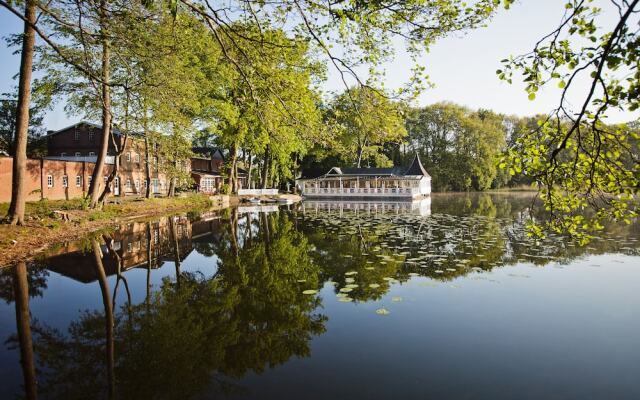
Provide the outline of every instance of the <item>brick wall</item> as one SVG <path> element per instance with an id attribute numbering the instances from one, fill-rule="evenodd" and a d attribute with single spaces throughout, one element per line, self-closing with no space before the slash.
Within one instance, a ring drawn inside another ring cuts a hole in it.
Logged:
<path id="1" fill-rule="evenodd" d="M 49 160 L 45 159 L 28 159 L 27 166 L 27 201 L 36 201 L 44 198 L 54 200 L 69 199 L 82 197 L 88 190 L 89 178 L 92 174 L 95 164 L 90 162 Z M 112 194 L 125 195 L 143 195 L 145 191 L 145 175 L 144 170 L 127 170 L 123 168 L 118 175 L 119 190 L 116 191 L 112 183 Z M 13 159 L 9 157 L 0 157 L 0 202 L 9 202 L 11 198 L 12 178 L 12 167 Z M 165 177 L 161 174 L 154 173 L 151 178 L 158 179 L 159 183 L 157 192 L 164 195 L 168 187 Z M 104 178 L 111 173 L 113 166 L 106 165 L 103 172 Z M 100 185 L 104 188 L 104 179 Z"/>

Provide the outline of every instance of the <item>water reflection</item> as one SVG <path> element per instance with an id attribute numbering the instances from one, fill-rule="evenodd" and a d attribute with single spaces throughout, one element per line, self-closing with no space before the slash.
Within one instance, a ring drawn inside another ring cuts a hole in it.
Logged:
<path id="1" fill-rule="evenodd" d="M 436 196 L 429 200 L 429 213 L 423 214 L 424 205 L 404 207 L 387 204 L 304 203 L 295 209 L 234 209 L 219 213 L 165 217 L 154 221 L 129 223 L 112 232 L 61 247 L 30 265 L 22 264 L 0 271 L 0 294 L 7 304 L 14 303 L 16 324 L 7 341 L 9 348 L 19 350 L 23 388 L 11 388 L 28 398 L 172 398 L 215 397 L 219 395 L 256 396 L 244 378 L 311 355 L 311 343 L 326 331 L 328 317 L 323 308 L 331 293 L 342 302 L 362 303 L 379 301 L 397 284 L 418 278 L 433 282 L 450 282 L 460 278 L 485 279 L 489 270 L 523 263 L 560 266 L 585 255 L 612 253 L 638 255 L 638 226 L 612 226 L 586 248 L 558 236 L 539 241 L 529 238 L 524 229 L 531 197 L 495 196 Z M 39 303 L 40 314 L 31 314 L 29 300 L 48 293 L 48 282 L 54 283 L 64 279 L 92 290 L 80 299 L 99 299 L 99 305 L 70 304 L 75 308 L 86 308 L 60 327 L 54 306 Z M 324 288 L 322 295 L 306 294 Z"/>
<path id="2" fill-rule="evenodd" d="M 431 196 L 425 198 L 419 199 L 400 201 L 391 199 L 383 200 L 372 199 L 354 200 L 346 201 L 337 199 L 333 200 L 318 200 L 314 199 L 306 200 L 301 204 L 300 208 L 303 213 L 307 213 L 330 212 L 334 211 L 341 214 L 345 212 L 353 212 L 368 215 L 382 213 L 410 213 L 423 216 L 427 216 L 431 214 Z"/>

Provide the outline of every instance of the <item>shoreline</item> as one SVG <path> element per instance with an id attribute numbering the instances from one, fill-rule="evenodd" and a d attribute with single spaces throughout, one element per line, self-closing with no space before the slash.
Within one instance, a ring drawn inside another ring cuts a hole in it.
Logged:
<path id="1" fill-rule="evenodd" d="M 147 199 L 140 201 L 133 200 L 117 203 L 108 204 L 101 210 L 54 210 L 52 215 L 60 215 L 70 219 L 66 221 L 53 216 L 41 217 L 30 214 L 24 226 L 0 225 L 0 269 L 11 266 L 17 262 L 30 260 L 47 250 L 63 243 L 79 240 L 89 234 L 109 229 L 130 221 L 157 217 L 191 210 L 214 211 L 226 209 L 238 203 L 238 197 L 230 197 L 229 202 L 220 202 L 216 204 L 207 196 L 194 195 L 184 197 Z M 52 201 L 52 206 L 59 205 Z"/>
<path id="2" fill-rule="evenodd" d="M 42 202 L 32 202 L 27 212 L 26 224 L 22 226 L 13 226 L 0 223 L 0 268 L 9 267 L 17 262 L 30 260 L 49 249 L 64 243 L 80 240 L 87 235 L 112 228 L 130 221 L 158 217 L 192 210 L 205 211 L 218 211 L 240 204 L 243 198 L 252 196 L 228 196 L 228 201 L 214 201 L 216 196 L 211 197 L 202 195 L 188 195 L 181 197 L 170 198 L 134 199 L 106 204 L 102 210 L 83 210 L 76 208 L 80 202 L 70 202 L 59 201 L 45 202 L 45 211 L 41 210 Z M 538 191 L 532 190 L 498 190 L 496 191 L 470 192 L 432 192 L 431 196 L 482 194 L 520 194 L 530 196 Z M 281 195 L 276 197 L 288 198 L 295 202 L 301 201 L 302 197 L 295 195 Z"/>

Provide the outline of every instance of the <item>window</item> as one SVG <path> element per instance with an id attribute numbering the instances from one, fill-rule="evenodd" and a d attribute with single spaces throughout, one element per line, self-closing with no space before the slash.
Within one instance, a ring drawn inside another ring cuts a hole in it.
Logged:
<path id="1" fill-rule="evenodd" d="M 65 152 L 61 152 L 60 155 L 61 157 L 65 157 L 66 155 L 66 153 Z"/>
<path id="2" fill-rule="evenodd" d="M 75 127 L 74 130 L 74 139 L 75 141 L 79 141 L 80 139 L 80 132 L 79 132 L 77 127 Z"/>
<path id="3" fill-rule="evenodd" d="M 135 182 L 135 188 L 137 192 L 140 188 L 140 181 L 138 178 Z"/>
<path id="4" fill-rule="evenodd" d="M 91 157 L 95 156 L 95 152 L 90 152 L 87 154 Z"/>
<path id="5" fill-rule="evenodd" d="M 144 183 L 144 185 L 145 191 L 148 187 L 148 182 L 145 178 Z"/>
<path id="6" fill-rule="evenodd" d="M 126 156 L 126 160 L 127 162 L 131 162 L 131 153 L 129 152 L 127 152 Z"/>
<path id="7" fill-rule="evenodd" d="M 131 188 L 131 180 L 128 178 L 127 178 L 126 183 L 126 187 L 129 191 Z"/>
<path id="8" fill-rule="evenodd" d="M 136 163 L 139 163 L 140 161 L 140 156 L 139 154 L 135 154 L 135 157 L 134 158 Z"/>
<path id="9" fill-rule="evenodd" d="M 210 193 L 214 191 L 215 187 L 215 183 L 214 178 L 210 177 L 203 177 L 201 181 L 200 190 L 201 192 Z"/>
<path id="10" fill-rule="evenodd" d="M 79 152 L 75 152 L 75 157 L 81 157 L 81 153 Z"/>
<path id="11" fill-rule="evenodd" d="M 89 176 L 88 179 L 88 185 L 90 186 L 92 182 L 92 176 Z"/>
<path id="12" fill-rule="evenodd" d="M 75 180 L 76 186 L 77 187 L 81 187 L 82 185 L 82 177 L 79 175 L 77 175 Z"/>
<path id="13" fill-rule="evenodd" d="M 131 252 L 133 248 L 133 246 L 131 242 L 130 241 L 127 245 L 128 252 Z"/>
<path id="14" fill-rule="evenodd" d="M 88 134 L 88 136 L 89 142 L 93 143 L 95 138 L 95 135 L 93 131 L 90 131 Z"/>
<path id="15" fill-rule="evenodd" d="M 49 187 L 53 187 L 54 183 L 54 179 L 52 175 L 48 175 L 47 178 L 47 186 Z"/>
<path id="16" fill-rule="evenodd" d="M 62 186 L 65 188 L 69 187 L 68 186 L 68 176 L 66 175 L 65 174 L 62 178 Z"/>

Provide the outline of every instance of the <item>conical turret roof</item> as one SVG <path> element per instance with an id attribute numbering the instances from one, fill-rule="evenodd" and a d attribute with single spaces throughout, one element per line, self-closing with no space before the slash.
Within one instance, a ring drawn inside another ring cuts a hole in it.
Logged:
<path id="1" fill-rule="evenodd" d="M 408 168 L 404 174 L 404 175 L 415 176 L 423 176 L 430 177 L 430 176 L 427 172 L 423 166 L 417 153 L 416 153 L 414 158 L 411 164 Z"/>

